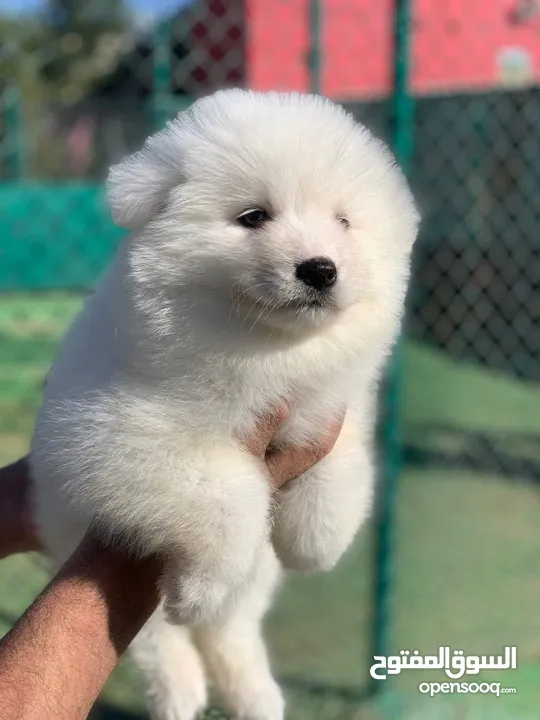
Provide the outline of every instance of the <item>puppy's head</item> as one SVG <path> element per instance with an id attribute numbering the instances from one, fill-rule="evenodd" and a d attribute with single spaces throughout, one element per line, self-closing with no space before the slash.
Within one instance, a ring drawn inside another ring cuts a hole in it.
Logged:
<path id="1" fill-rule="evenodd" d="M 110 170 L 108 199 L 117 224 L 136 231 L 131 264 L 140 285 L 170 298 L 196 292 L 229 309 L 229 317 L 252 317 L 258 323 L 274 328 L 317 327 L 331 322 L 352 307 L 363 304 L 398 312 L 407 280 L 409 254 L 417 231 L 418 217 L 405 180 L 385 146 L 340 107 L 320 97 L 295 94 L 263 94 L 237 90 L 221 92 L 200 100 L 146 142 L 142 150 Z"/>

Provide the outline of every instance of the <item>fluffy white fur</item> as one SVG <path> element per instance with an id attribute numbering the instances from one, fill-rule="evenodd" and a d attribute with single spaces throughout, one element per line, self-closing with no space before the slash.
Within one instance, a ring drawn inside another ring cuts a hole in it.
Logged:
<path id="1" fill-rule="evenodd" d="M 370 510 L 373 481 L 372 445 L 377 381 L 399 327 L 418 219 L 408 187 L 385 146 L 336 104 L 314 96 L 225 91 L 200 100 L 147 141 L 143 149 L 110 171 L 109 201 L 116 223 L 133 231 L 68 333 L 48 380 L 32 446 L 37 514 L 44 541 L 60 563 L 72 550 L 94 518 L 105 533 L 123 536 L 138 553 L 162 552 L 168 556 L 164 603 L 134 643 L 134 654 L 148 678 L 150 711 L 160 720 L 192 720 L 207 701 L 204 663 L 234 716 L 243 720 L 283 720 L 283 697 L 270 672 L 259 625 L 280 575 L 279 564 L 298 570 L 330 570 L 340 558 Z M 256 418 L 285 399 L 292 401 L 291 413 L 275 445 L 316 441 L 329 419 L 348 406 L 344 428 L 333 451 L 302 477 L 272 498 L 264 467 L 243 449 L 239 439 L 252 428 Z M 294 276 L 296 264 L 315 257 L 331 258 L 337 268 L 337 282 L 313 305 L 314 292 Z M 237 216 L 253 208 L 263 208 L 271 218 L 256 230 L 240 226 Z"/>

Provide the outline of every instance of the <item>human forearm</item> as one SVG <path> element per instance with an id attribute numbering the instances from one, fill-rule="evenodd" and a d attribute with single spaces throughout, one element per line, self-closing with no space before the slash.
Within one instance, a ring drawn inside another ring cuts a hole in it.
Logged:
<path id="1" fill-rule="evenodd" d="M 56 720 L 76 720 L 86 718 L 94 701 L 121 654 L 155 608 L 159 599 L 158 584 L 162 563 L 155 558 L 135 560 L 105 548 L 89 536 L 60 572 L 0 644 L 0 692 L 3 720 L 42 720 L 49 718 Z"/>

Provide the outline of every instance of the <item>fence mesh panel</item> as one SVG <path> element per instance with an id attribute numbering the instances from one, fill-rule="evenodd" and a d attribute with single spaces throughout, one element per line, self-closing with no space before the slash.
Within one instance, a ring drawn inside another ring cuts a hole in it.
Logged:
<path id="1" fill-rule="evenodd" d="M 288 579 L 266 625 L 275 668 L 288 694 L 290 720 L 436 720 L 456 717 L 525 720 L 537 717 L 536 689 L 540 681 L 538 601 L 540 434 L 540 205 L 537 198 L 540 181 L 540 57 L 537 50 L 538 3 L 437 3 L 415 0 L 410 5 L 410 91 L 414 97 L 414 151 L 409 174 L 424 220 L 416 251 L 401 358 L 401 436 L 404 467 L 394 504 L 390 636 L 393 651 L 405 648 L 431 654 L 444 644 L 478 655 L 500 654 L 504 645 L 518 645 L 519 669 L 511 673 L 484 671 L 479 679 L 519 688 L 517 697 L 490 698 L 480 695 L 427 698 L 416 690 L 420 681 L 445 681 L 444 674 L 404 671 L 392 682 L 378 683 L 379 695 L 367 697 L 376 598 L 372 581 L 377 545 L 375 532 L 368 528 L 337 570 L 327 576 Z M 361 0 L 274 2 L 259 0 L 204 0 L 161 3 L 156 0 L 41 0 L 38 10 L 0 11 L 0 461 L 4 464 L 26 452 L 44 379 L 60 338 L 123 234 L 111 224 L 102 194 L 107 168 L 199 96 L 226 86 L 322 92 L 339 101 L 390 143 L 395 136 L 393 89 L 396 3 Z M 0 564 L 0 633 L 6 630 L 47 580 L 43 558 L 15 556 Z M 116 670 L 93 714 L 96 718 L 145 716 L 140 677 L 128 661 Z M 226 717 L 220 710 L 211 710 L 206 717 Z"/>
<path id="2" fill-rule="evenodd" d="M 517 689 L 518 696 L 457 696 L 426 699 L 424 706 L 413 693 L 400 707 L 400 716 L 443 717 L 535 717 L 533 685 L 539 677 L 537 623 L 532 606 L 538 591 L 538 577 L 533 557 L 538 548 L 537 514 L 540 504 L 537 484 L 540 476 L 540 369 L 539 236 L 540 207 L 536 198 L 540 181 L 538 61 L 534 37 L 539 27 L 536 13 L 519 22 L 513 13 L 517 6 L 476 3 L 465 9 L 449 3 L 437 16 L 421 1 L 415 3 L 412 43 L 413 67 L 411 81 L 415 94 L 414 154 L 410 175 L 424 220 L 415 256 L 404 347 L 402 433 L 405 466 L 397 502 L 394 638 L 397 647 L 433 652 L 443 644 L 477 655 L 501 654 L 504 645 L 518 646 L 519 669 L 512 672 L 483 671 L 478 677 L 463 676 L 463 681 L 494 681 Z M 424 671 L 400 674 L 395 686 L 405 693 L 424 681 L 449 681 L 443 673 Z"/>

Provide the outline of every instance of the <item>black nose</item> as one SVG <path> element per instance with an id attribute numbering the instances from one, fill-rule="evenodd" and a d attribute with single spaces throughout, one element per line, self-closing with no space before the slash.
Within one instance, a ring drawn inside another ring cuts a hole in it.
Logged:
<path id="1" fill-rule="evenodd" d="M 298 264 L 296 268 L 296 277 L 307 285 L 321 291 L 332 286 L 335 282 L 337 278 L 337 269 L 334 263 L 329 258 L 321 257 L 315 257 Z"/>

